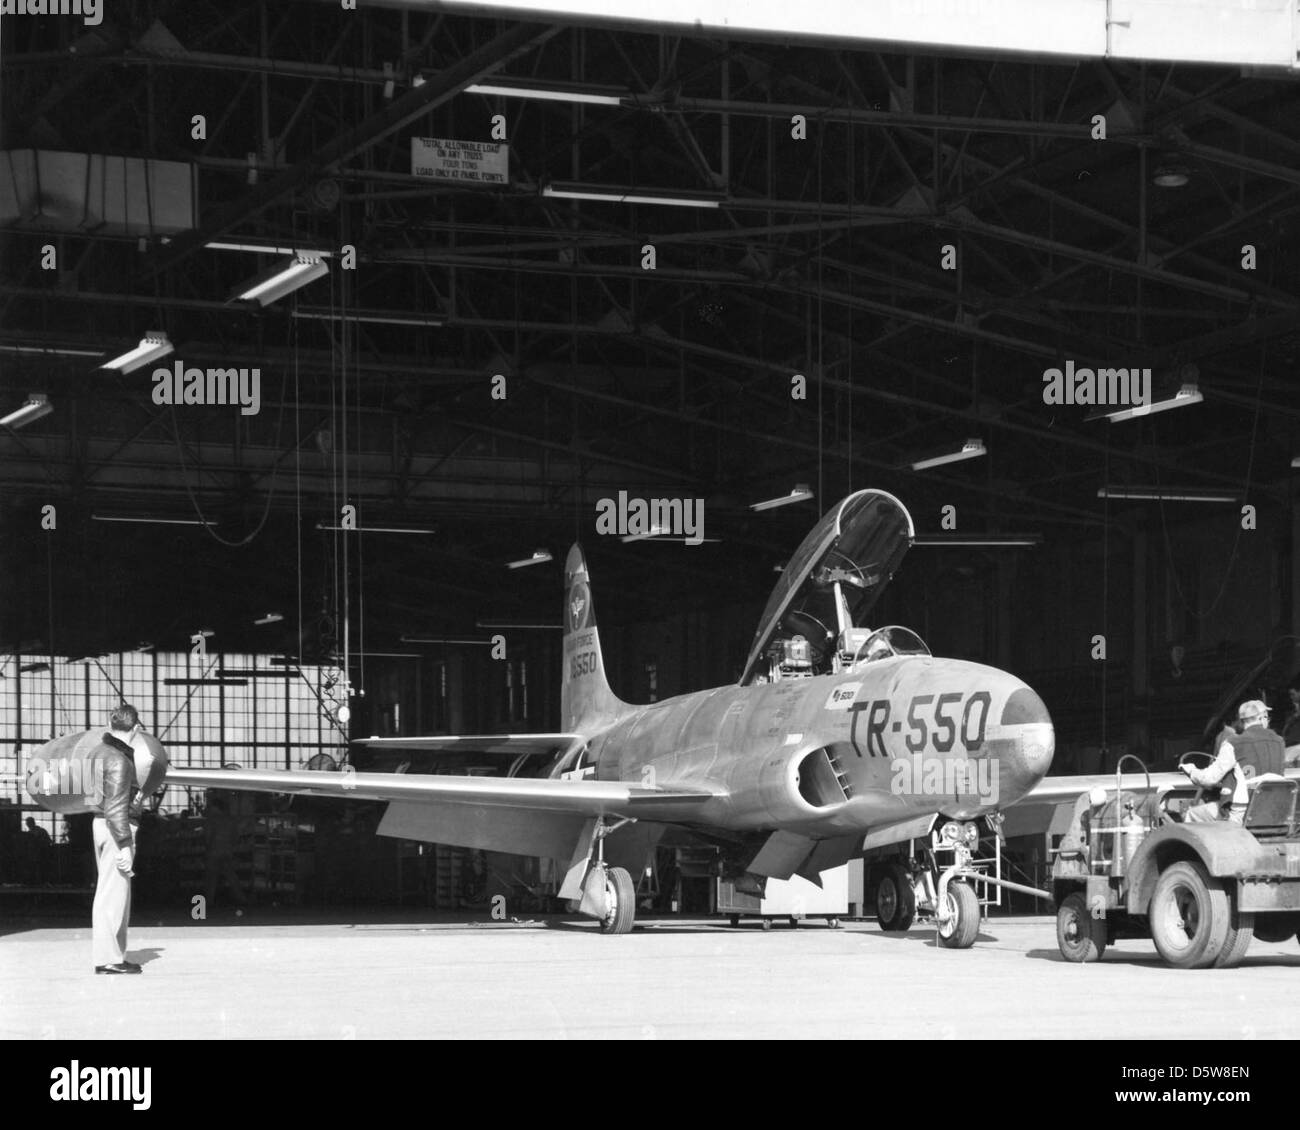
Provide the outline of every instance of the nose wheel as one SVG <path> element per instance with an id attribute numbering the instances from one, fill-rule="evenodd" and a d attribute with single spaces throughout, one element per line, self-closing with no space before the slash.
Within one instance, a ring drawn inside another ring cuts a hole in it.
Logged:
<path id="1" fill-rule="evenodd" d="M 936 924 L 940 942 L 944 947 L 957 949 L 970 948 L 978 936 L 980 921 L 980 905 L 975 890 L 967 882 L 953 881 L 948 884 L 943 909 L 944 913 L 937 919 Z"/>

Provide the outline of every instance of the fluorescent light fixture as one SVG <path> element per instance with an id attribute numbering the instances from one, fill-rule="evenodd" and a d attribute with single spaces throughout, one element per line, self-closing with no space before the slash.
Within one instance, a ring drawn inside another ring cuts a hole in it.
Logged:
<path id="1" fill-rule="evenodd" d="M 492 646 L 492 641 L 474 638 L 448 638 L 434 637 L 400 636 L 398 642 L 410 644 L 449 644 L 471 646 Z"/>
<path id="2" fill-rule="evenodd" d="M 583 188 L 564 185 L 545 185 L 541 194 L 546 197 L 604 202 L 659 205 L 718 209 L 723 200 L 716 196 L 667 195 L 641 193 L 616 187 Z"/>
<path id="3" fill-rule="evenodd" d="M 788 495 L 781 496 L 756 503 L 750 505 L 750 509 L 757 511 L 763 511 L 811 499 L 814 495 L 809 485 L 804 483 L 797 483 Z"/>
<path id="4" fill-rule="evenodd" d="M 270 268 L 236 290 L 229 301 L 246 301 L 266 306 L 291 293 L 328 273 L 328 266 L 315 254 L 296 253 L 285 261 Z"/>
<path id="5" fill-rule="evenodd" d="M 509 562 L 506 567 L 510 569 L 517 569 L 534 565 L 551 562 L 553 558 L 550 552 L 545 549 L 536 549 L 530 557 Z"/>
<path id="6" fill-rule="evenodd" d="M 620 539 L 622 543 L 627 543 L 661 537 L 671 531 L 660 525 L 653 525 L 649 531 L 638 534 L 623 535 Z"/>
<path id="7" fill-rule="evenodd" d="M 1142 417 L 1169 409 L 1200 403 L 1204 399 L 1195 383 L 1184 383 L 1173 397 L 1143 405 L 1137 405 L 1108 412 L 1100 412 L 1089 414 L 1087 420 L 1107 418 L 1115 422 Z"/>
<path id="8" fill-rule="evenodd" d="M 1042 544 L 1042 536 L 1037 534 L 977 535 L 937 535 L 917 535 L 912 544 L 917 547 L 997 548 L 1033 548 Z"/>
<path id="9" fill-rule="evenodd" d="M 292 312 L 292 317 L 313 320 L 338 321 L 352 321 L 366 323 L 431 327 L 440 327 L 445 324 L 443 318 L 415 315 L 388 314 L 381 311 L 355 311 L 346 313 L 332 311 L 320 308 L 300 308 Z"/>
<path id="10" fill-rule="evenodd" d="M 30 346 L 7 344 L 0 344 L 0 352 L 23 354 L 64 356 L 75 357 L 95 357 L 102 356 L 105 350 L 101 349 L 93 350 L 75 349 L 56 347 Z"/>
<path id="11" fill-rule="evenodd" d="M 1229 503 L 1237 500 L 1237 495 L 1225 492 L 1219 492 L 1177 487 L 1118 487 L 1102 486 L 1097 493 L 1099 498 L 1131 500 L 1191 502 L 1216 502 Z"/>
<path id="12" fill-rule="evenodd" d="M 1300 468 L 1300 456 L 1294 456 L 1292 459 L 1290 464 L 1293 469 Z"/>
<path id="13" fill-rule="evenodd" d="M 326 524 L 319 521 L 316 525 L 317 530 L 326 531 L 372 533 L 429 535 L 437 532 L 433 529 L 425 528 L 397 527 L 361 527 L 349 528 L 334 524 Z"/>
<path id="14" fill-rule="evenodd" d="M 210 527 L 217 526 L 217 522 L 204 519 L 180 518 L 134 515 L 118 515 L 91 513 L 91 519 L 95 521 L 128 523 Z"/>
<path id="15" fill-rule="evenodd" d="M 253 622 L 255 626 L 262 626 L 280 622 L 284 619 L 283 615 L 275 612 L 268 612 L 264 617 L 257 619 Z"/>
<path id="16" fill-rule="evenodd" d="M 977 438 L 973 438 L 965 441 L 958 450 L 949 450 L 924 457 L 911 463 L 911 470 L 922 470 L 982 456 L 987 453 L 983 441 Z"/>
<path id="17" fill-rule="evenodd" d="M 149 330 L 137 346 L 115 358 L 104 363 L 99 368 L 118 371 L 126 374 L 169 355 L 175 350 L 164 331 Z"/>
<path id="18" fill-rule="evenodd" d="M 24 405 L 0 419 L 0 426 L 16 429 L 24 426 L 51 413 L 53 409 L 45 394 L 30 394 Z"/>
<path id="19" fill-rule="evenodd" d="M 210 249 L 265 254 L 274 254 L 294 256 L 301 255 L 324 259 L 332 257 L 335 253 L 326 249 L 309 249 L 251 244 L 235 243 L 220 241 L 212 241 L 205 244 L 205 248 Z"/>
<path id="20" fill-rule="evenodd" d="M 654 536 L 653 539 L 662 544 L 676 543 L 696 545 L 714 543 L 720 543 L 723 539 L 715 537 L 690 538 L 671 536 Z"/>
<path id="21" fill-rule="evenodd" d="M 498 83 L 475 83 L 466 87 L 464 92 L 475 94 L 583 104 L 619 106 L 629 95 L 625 93 L 621 94 L 615 91 L 605 92 L 570 89 L 558 89 L 505 85 Z"/>

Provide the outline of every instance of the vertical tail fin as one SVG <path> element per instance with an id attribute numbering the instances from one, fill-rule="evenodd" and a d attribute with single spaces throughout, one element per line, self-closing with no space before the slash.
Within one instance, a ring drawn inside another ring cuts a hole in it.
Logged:
<path id="1" fill-rule="evenodd" d="M 568 554 L 565 565 L 564 626 L 561 695 L 561 728 L 567 731 L 582 732 L 601 728 L 617 719 L 628 707 L 614 695 L 607 681 L 590 589 L 590 580 L 584 556 L 579 545 L 575 544 Z"/>

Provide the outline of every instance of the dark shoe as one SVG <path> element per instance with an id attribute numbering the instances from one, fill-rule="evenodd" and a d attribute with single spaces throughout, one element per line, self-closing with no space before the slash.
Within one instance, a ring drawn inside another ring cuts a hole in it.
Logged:
<path id="1" fill-rule="evenodd" d="M 142 966 L 131 963 L 124 962 L 120 963 L 98 966 L 94 967 L 97 975 L 103 974 L 114 975 L 137 974 L 142 973 Z"/>
<path id="2" fill-rule="evenodd" d="M 140 963 L 136 963 L 124 960 L 121 964 L 126 967 L 128 971 L 133 972 L 141 971 L 143 967 Z"/>

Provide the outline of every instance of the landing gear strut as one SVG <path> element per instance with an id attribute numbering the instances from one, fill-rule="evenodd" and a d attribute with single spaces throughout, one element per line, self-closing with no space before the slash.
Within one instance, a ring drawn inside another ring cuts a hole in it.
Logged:
<path id="1" fill-rule="evenodd" d="M 605 817 L 597 817 L 593 831 L 588 870 L 584 883 L 579 910 L 597 919 L 601 933 L 614 935 L 631 933 L 634 924 L 636 911 L 635 887 L 631 875 L 625 868 L 607 865 L 604 858 L 604 839 L 625 825 L 634 822 L 628 818 L 607 824 Z"/>

